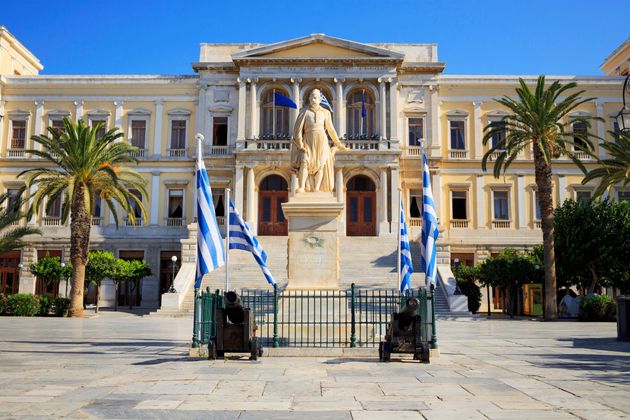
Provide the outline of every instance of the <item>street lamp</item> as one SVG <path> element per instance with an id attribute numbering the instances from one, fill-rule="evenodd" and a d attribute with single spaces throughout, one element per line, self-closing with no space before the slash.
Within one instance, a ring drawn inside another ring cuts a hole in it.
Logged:
<path id="1" fill-rule="evenodd" d="M 63 261 L 61 264 L 62 270 L 63 275 L 64 273 L 65 280 L 65 295 L 64 295 L 67 299 L 68 293 L 68 278 L 65 274 L 66 274 L 64 269 L 66 265 Z"/>
<path id="2" fill-rule="evenodd" d="M 171 257 L 172 265 L 172 275 L 170 289 L 169 287 L 168 293 L 176 293 L 176 289 L 174 288 L 175 270 L 175 265 L 177 261 L 178 257 L 174 255 Z"/>
<path id="3" fill-rule="evenodd" d="M 625 96 L 627 91 L 630 96 L 630 87 L 629 83 L 630 75 L 627 75 L 624 82 L 622 94 L 623 102 L 623 107 L 616 116 L 617 125 L 620 131 L 625 134 L 630 134 L 630 109 L 627 108 Z"/>

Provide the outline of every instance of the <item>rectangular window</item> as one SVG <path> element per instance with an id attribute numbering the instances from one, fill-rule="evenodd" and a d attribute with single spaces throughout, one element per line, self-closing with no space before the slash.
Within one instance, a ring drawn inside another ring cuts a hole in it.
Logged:
<path id="1" fill-rule="evenodd" d="M 449 120 L 450 126 L 450 130 L 451 150 L 466 150 L 465 141 L 465 135 L 464 131 L 465 127 L 465 122 L 462 120 Z"/>
<path id="2" fill-rule="evenodd" d="M 621 131 L 618 123 L 616 118 L 612 118 L 612 131 L 616 134 L 621 134 Z"/>
<path id="3" fill-rule="evenodd" d="M 64 125 L 63 120 L 59 118 L 55 118 L 50 120 L 50 127 L 53 128 L 62 130 L 64 129 Z"/>
<path id="4" fill-rule="evenodd" d="M 494 204 L 493 208 L 494 210 L 494 220 L 509 220 L 509 192 L 507 191 L 498 190 L 493 192 L 493 196 Z"/>
<path id="5" fill-rule="evenodd" d="M 624 201 L 628 203 L 630 203 L 630 190 L 619 190 L 621 191 L 617 191 L 617 197 L 618 201 Z"/>
<path id="6" fill-rule="evenodd" d="M 146 120 L 131 120 L 131 144 L 136 147 L 140 149 L 145 149 L 146 131 L 146 127 L 147 123 Z"/>
<path id="7" fill-rule="evenodd" d="M 213 117 L 213 145 L 220 146 L 227 146 L 228 124 L 228 117 Z"/>
<path id="8" fill-rule="evenodd" d="M 26 132 L 27 120 L 12 120 L 11 123 L 12 128 L 11 149 L 24 149 L 26 142 Z"/>
<path id="9" fill-rule="evenodd" d="M 107 130 L 107 119 L 99 118 L 92 118 L 94 119 L 90 119 L 90 126 L 93 128 L 97 126 L 98 124 L 102 124 L 98 131 L 96 132 L 97 137 L 103 137 L 105 134 Z"/>
<path id="10" fill-rule="evenodd" d="M 131 201 L 130 205 L 133 210 L 133 213 L 136 219 L 140 220 L 142 217 L 142 213 L 140 205 L 135 201 Z M 129 189 L 130 193 L 136 197 L 137 197 L 140 202 L 142 202 L 142 195 L 140 191 L 135 189 Z M 99 207 L 99 214 L 100 212 L 100 205 Z"/>
<path id="11" fill-rule="evenodd" d="M 13 208 L 16 204 L 19 193 L 19 189 L 7 189 L 7 209 L 13 209 Z M 19 209 L 14 209 L 17 210 Z"/>
<path id="12" fill-rule="evenodd" d="M 591 191 L 585 190 L 577 190 L 576 193 L 576 201 L 579 203 L 583 204 L 587 204 L 591 202 Z"/>
<path id="13" fill-rule="evenodd" d="M 183 209 L 184 189 L 169 189 L 168 196 L 168 218 L 183 218 Z"/>
<path id="14" fill-rule="evenodd" d="M 451 191 L 452 203 L 452 216 L 453 220 L 467 220 L 467 191 Z"/>
<path id="15" fill-rule="evenodd" d="M 171 149 L 186 149 L 186 120 L 171 120 Z"/>
<path id="16" fill-rule="evenodd" d="M 534 202 L 535 216 L 535 220 L 541 220 L 541 211 L 540 204 L 537 191 L 534 191 Z"/>
<path id="17" fill-rule="evenodd" d="M 505 150 L 506 129 L 504 121 L 491 121 L 490 124 L 491 130 L 496 129 L 491 138 L 492 146 L 493 148 L 497 147 L 497 150 Z M 497 145 L 501 145 L 498 148 Z"/>
<path id="18" fill-rule="evenodd" d="M 218 217 L 225 217 L 225 189 L 217 189 L 213 188 L 212 193 L 213 202 L 215 210 L 215 215 Z"/>
<path id="19" fill-rule="evenodd" d="M 422 218 L 422 190 L 410 190 L 409 195 L 410 195 L 409 212 L 409 216 L 412 218 Z"/>
<path id="20" fill-rule="evenodd" d="M 586 137 L 587 132 L 587 128 L 586 123 L 580 122 L 573 124 L 573 131 L 574 135 L 579 134 Z M 573 139 L 576 151 L 580 150 L 583 151 L 587 150 L 586 142 L 584 141 L 583 137 L 574 137 Z"/>
<path id="21" fill-rule="evenodd" d="M 61 216 L 61 209 L 62 199 L 61 195 L 58 195 L 54 200 L 54 201 L 48 203 L 46 207 L 45 215 L 48 217 L 53 217 L 57 218 Z"/>
<path id="22" fill-rule="evenodd" d="M 409 118 L 408 122 L 409 128 L 409 146 L 421 146 L 421 142 L 424 137 L 424 122 L 423 118 Z"/>

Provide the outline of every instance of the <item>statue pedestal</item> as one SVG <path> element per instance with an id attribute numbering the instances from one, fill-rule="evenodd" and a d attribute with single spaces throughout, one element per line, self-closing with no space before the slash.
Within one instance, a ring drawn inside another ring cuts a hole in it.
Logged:
<path id="1" fill-rule="evenodd" d="M 339 289 L 339 239 L 338 234 L 339 218 L 344 207 L 343 203 L 338 203 L 332 193 L 322 192 L 305 192 L 294 195 L 288 202 L 282 204 L 283 212 L 288 221 L 288 289 L 306 289 L 310 290 Z"/>

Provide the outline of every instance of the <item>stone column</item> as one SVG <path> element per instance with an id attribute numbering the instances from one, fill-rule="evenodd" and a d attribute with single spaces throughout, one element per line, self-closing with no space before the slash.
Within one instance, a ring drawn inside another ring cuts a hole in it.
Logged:
<path id="1" fill-rule="evenodd" d="M 246 120 L 245 122 L 246 112 L 246 81 L 240 78 L 238 80 L 239 84 L 238 103 L 237 137 L 237 141 L 245 141 L 245 128 Z"/>
<path id="2" fill-rule="evenodd" d="M 526 203 L 525 196 L 525 192 L 524 175 L 517 175 L 516 190 L 517 188 L 517 200 L 516 204 L 517 214 L 516 229 L 523 229 L 527 227 L 527 224 L 525 216 Z"/>
<path id="3" fill-rule="evenodd" d="M 36 111 L 34 125 L 34 134 L 39 135 L 43 134 L 43 113 L 44 99 L 38 99 L 35 101 L 36 107 Z M 38 143 L 33 145 L 38 150 L 42 150 L 42 145 Z M 28 141 L 28 135 L 27 137 L 27 143 Z"/>
<path id="4" fill-rule="evenodd" d="M 481 118 L 481 107 L 482 103 L 478 101 L 473 102 L 474 110 L 473 114 L 474 140 L 474 159 L 482 159 L 483 155 L 483 134 Z M 470 146 L 468 146 L 468 147 L 470 151 Z"/>
<path id="5" fill-rule="evenodd" d="M 156 106 L 155 117 L 154 140 L 154 146 L 153 155 L 157 157 L 162 154 L 161 147 L 162 131 L 163 103 L 163 99 L 155 101 Z"/>
<path id="6" fill-rule="evenodd" d="M 290 118 L 290 127 L 292 133 L 294 126 L 300 107 L 299 84 L 301 80 L 300 78 L 291 78 L 290 80 L 292 84 L 292 98 L 296 105 L 298 109 L 291 109 Z"/>
<path id="7" fill-rule="evenodd" d="M 246 219 L 250 227 L 250 228 L 254 229 L 255 225 L 254 215 L 255 211 L 255 201 L 254 197 L 255 193 L 255 178 L 254 169 L 251 167 L 246 168 L 247 174 L 247 185 L 246 189 L 247 193 L 246 199 L 247 203 L 246 204 L 247 208 L 246 215 Z"/>
<path id="8" fill-rule="evenodd" d="M 159 198 L 160 184 L 160 171 L 153 171 L 152 174 L 151 194 L 150 199 L 151 199 L 150 218 L 150 225 L 158 225 L 159 223 L 158 219 L 159 213 L 159 205 L 161 202 Z"/>
<path id="9" fill-rule="evenodd" d="M 339 167 L 336 172 L 335 183 L 335 192 L 337 200 L 340 203 L 344 202 L 344 195 L 343 170 Z"/>
<path id="10" fill-rule="evenodd" d="M 75 108 L 75 122 L 77 122 L 82 119 L 83 115 L 83 111 L 84 101 L 80 99 L 74 102 Z"/>
<path id="11" fill-rule="evenodd" d="M 399 172 L 398 168 L 391 168 L 391 190 L 390 199 L 391 197 L 390 207 L 392 210 L 392 215 L 395 214 L 400 205 L 400 189 Z M 391 225 L 390 232 L 395 233 L 397 232 L 397 223 L 392 223 Z M 391 221 L 394 222 L 394 220 Z"/>
<path id="12" fill-rule="evenodd" d="M 435 207 L 436 215 L 438 219 L 438 225 L 443 226 L 444 222 L 442 218 L 442 195 L 441 180 L 441 176 L 439 172 L 433 173 L 432 185 L 432 189 Z"/>
<path id="13" fill-rule="evenodd" d="M 235 205 L 241 212 L 243 208 L 243 198 L 244 188 L 243 181 L 244 183 L 243 176 L 243 166 L 236 166 L 235 170 L 234 185 L 234 190 L 232 191 L 234 195 L 234 201 Z"/>
<path id="14" fill-rule="evenodd" d="M 259 136 L 257 127 L 258 119 L 257 92 L 256 79 L 252 79 L 250 85 L 250 133 L 249 137 L 253 139 Z"/>
<path id="15" fill-rule="evenodd" d="M 389 232 L 388 211 L 388 179 L 386 167 L 380 170 L 380 200 L 379 206 L 380 212 L 380 216 L 379 235 L 384 233 Z"/>
<path id="16" fill-rule="evenodd" d="M 567 196 L 567 190 L 566 177 L 563 175 L 558 175 L 558 201 L 557 206 L 561 206 L 564 201 L 566 200 Z"/>
<path id="17" fill-rule="evenodd" d="M 336 128 L 339 136 L 346 136 L 346 124 L 345 99 L 343 95 L 343 83 L 344 79 L 335 78 L 334 81 L 336 84 L 336 94 L 337 100 L 336 105 L 335 116 Z"/>
<path id="18" fill-rule="evenodd" d="M 122 122 L 123 114 L 123 100 L 121 99 L 117 99 L 114 101 L 115 109 L 114 126 L 122 130 L 123 130 L 123 120 Z"/>
<path id="19" fill-rule="evenodd" d="M 486 208 L 485 203 L 484 180 L 483 174 L 476 174 L 475 191 L 475 201 L 476 207 L 477 229 L 486 229 L 485 210 Z"/>
<path id="20" fill-rule="evenodd" d="M 602 118 L 602 120 L 596 122 L 596 134 L 599 138 L 599 145 L 605 141 L 606 129 L 605 131 L 604 109 L 603 102 L 599 101 L 596 101 L 596 113 L 597 117 Z M 599 146 L 598 149 L 598 155 L 600 159 L 606 159 L 608 158 L 606 150 Z"/>
<path id="21" fill-rule="evenodd" d="M 390 116 L 391 120 L 390 141 L 390 147 L 394 149 L 400 148 L 399 142 L 398 131 L 399 125 L 398 102 L 398 81 L 395 79 L 390 79 Z"/>
<path id="22" fill-rule="evenodd" d="M 380 108 L 380 140 L 386 139 L 387 135 L 386 136 L 387 121 L 386 117 L 387 113 L 386 92 L 386 83 L 384 78 L 378 78 L 379 84 Z"/>

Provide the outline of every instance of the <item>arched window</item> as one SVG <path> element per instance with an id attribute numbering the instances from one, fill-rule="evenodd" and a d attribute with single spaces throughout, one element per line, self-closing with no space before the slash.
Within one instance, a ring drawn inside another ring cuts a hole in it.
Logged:
<path id="1" fill-rule="evenodd" d="M 314 89 L 319 89 L 321 93 L 325 96 L 331 107 L 334 106 L 333 97 L 331 92 L 327 86 L 318 84 L 308 88 L 304 93 L 303 100 L 303 105 L 309 105 L 309 97 L 311 93 Z M 335 111 L 333 107 L 333 112 Z"/>
<path id="2" fill-rule="evenodd" d="M 373 96 L 371 90 L 364 88 L 359 88 L 351 91 L 348 96 L 346 105 L 347 113 L 347 133 L 349 139 L 372 139 L 375 135 L 375 101 Z M 365 118 L 362 117 L 362 111 L 364 105 L 365 107 Z"/>
<path id="3" fill-rule="evenodd" d="M 290 112 L 290 108 L 281 106 L 274 106 L 274 93 L 278 93 L 285 96 L 290 97 L 285 90 L 277 88 L 271 88 L 266 91 L 262 97 L 261 106 L 261 128 L 260 133 L 261 139 L 267 139 L 282 138 L 286 139 L 290 138 L 289 118 Z M 275 117 L 274 114 L 274 108 L 275 110 Z"/>

